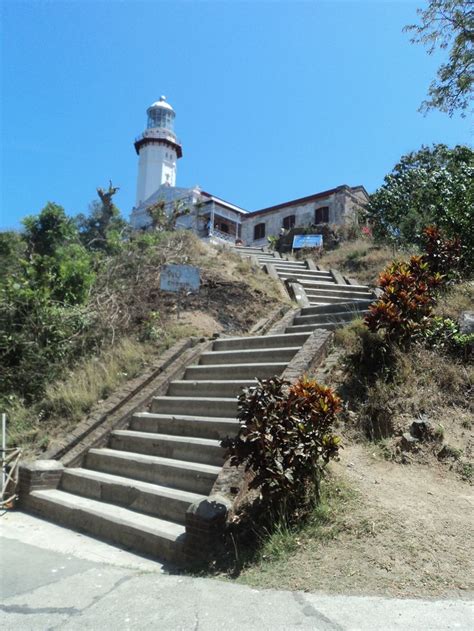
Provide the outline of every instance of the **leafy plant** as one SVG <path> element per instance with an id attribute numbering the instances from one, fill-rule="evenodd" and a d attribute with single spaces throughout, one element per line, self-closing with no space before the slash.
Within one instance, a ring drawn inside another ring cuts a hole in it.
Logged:
<path id="1" fill-rule="evenodd" d="M 223 441 L 234 466 L 244 465 L 246 470 L 253 472 L 254 477 L 250 487 L 259 489 L 265 506 L 281 506 L 287 515 L 298 513 L 314 503 L 319 497 L 321 475 L 329 460 L 337 455 L 339 447 L 339 438 L 333 434 L 333 424 L 340 407 L 340 400 L 330 388 L 321 385 L 312 379 L 301 378 L 293 385 L 279 378 L 274 378 L 259 381 L 257 386 L 243 391 L 239 398 L 239 420 L 241 425 L 237 437 Z"/>
<path id="2" fill-rule="evenodd" d="M 165 200 L 160 200 L 147 208 L 146 211 L 151 220 L 151 231 L 164 232 L 175 230 L 176 228 L 177 221 L 182 217 L 190 214 L 190 208 L 185 206 L 182 200 L 175 200 L 172 209 L 170 213 L 167 212 L 166 204 Z"/>
<path id="3" fill-rule="evenodd" d="M 447 238 L 437 226 L 428 226 L 423 231 L 422 239 L 423 237 L 424 252 L 423 257 L 432 272 L 442 274 L 446 280 L 455 279 L 459 276 L 459 271 L 461 264 L 461 241 L 459 237 Z"/>
<path id="4" fill-rule="evenodd" d="M 379 276 L 379 286 L 383 292 L 379 299 L 369 307 L 369 312 L 365 319 L 365 323 L 372 332 L 384 331 L 387 341 L 406 345 L 418 338 L 423 331 L 429 326 L 431 314 L 436 301 L 435 293 L 442 283 L 442 276 L 438 273 L 432 273 L 427 263 L 422 256 L 412 256 L 408 262 L 394 262 Z"/>
<path id="5" fill-rule="evenodd" d="M 428 347 L 442 350 L 466 360 L 472 353 L 474 346 L 474 334 L 464 334 L 460 332 L 459 324 L 448 318 L 433 317 L 429 325 L 423 334 L 423 338 Z"/>
<path id="6" fill-rule="evenodd" d="M 474 53 L 473 49 L 474 31 L 474 13 L 472 0 L 430 0 L 425 8 L 417 10 L 421 23 L 407 26 L 405 30 L 413 32 L 412 43 L 420 43 L 426 46 L 430 55 L 438 49 L 450 49 L 447 61 L 440 66 L 437 72 L 437 78 L 431 83 L 428 93 L 430 98 L 422 103 L 420 110 L 426 112 L 434 108 L 447 113 L 451 116 L 457 111 L 461 111 L 461 116 L 465 116 L 464 111 L 468 109 L 472 97 L 474 77 Z"/>
<path id="7" fill-rule="evenodd" d="M 430 224 L 436 224 L 451 238 L 459 237 L 463 240 L 461 254 L 466 267 L 471 269 L 474 264 L 474 223 L 472 219 L 472 209 L 474 205 L 474 152 L 468 146 L 457 146 L 452 148 L 440 144 L 430 147 L 422 146 L 420 150 L 402 156 L 391 172 L 384 179 L 383 185 L 372 195 L 365 209 L 365 217 L 373 228 L 374 238 L 380 241 L 404 246 L 413 244 L 420 245 L 423 228 Z"/>

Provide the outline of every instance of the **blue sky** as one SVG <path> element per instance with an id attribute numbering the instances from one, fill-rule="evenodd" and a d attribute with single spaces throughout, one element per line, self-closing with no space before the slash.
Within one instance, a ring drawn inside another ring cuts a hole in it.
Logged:
<path id="1" fill-rule="evenodd" d="M 183 157 L 178 163 L 177 186 L 196 185 L 252 211 L 342 184 L 363 184 L 371 193 L 402 154 L 435 141 L 451 145 L 470 142 L 469 121 L 435 112 L 424 117 L 416 111 L 442 57 L 428 56 L 422 47 L 411 45 L 402 26 L 415 20 L 421 1 L 386 1 L 238 2 L 80 1 L 63 2 L 3 0 L 2 6 L 2 166 L 0 228 L 16 228 L 25 215 L 39 212 L 48 200 L 62 204 L 70 215 L 86 211 L 97 186 L 106 186 L 110 178 L 121 189 L 115 200 L 127 218 L 134 202 L 137 168 L 133 140 L 145 127 L 147 106 L 164 93 L 177 112 L 175 129 L 183 144 Z"/>

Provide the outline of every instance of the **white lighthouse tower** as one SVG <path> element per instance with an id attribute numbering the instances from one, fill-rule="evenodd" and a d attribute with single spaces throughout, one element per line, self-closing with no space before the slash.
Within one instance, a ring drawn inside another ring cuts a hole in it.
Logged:
<path id="1" fill-rule="evenodd" d="M 161 96 L 159 101 L 152 104 L 147 110 L 147 128 L 135 141 L 134 145 L 139 158 L 136 203 L 137 207 L 147 199 L 162 185 L 176 187 L 176 165 L 177 159 L 182 157 L 182 148 L 174 132 L 174 126 L 175 112 L 164 96 Z"/>

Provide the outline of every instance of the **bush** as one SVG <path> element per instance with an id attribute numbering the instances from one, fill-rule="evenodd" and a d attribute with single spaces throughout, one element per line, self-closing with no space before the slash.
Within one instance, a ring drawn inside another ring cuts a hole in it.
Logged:
<path id="1" fill-rule="evenodd" d="M 268 380 L 259 381 L 257 386 L 243 391 L 239 398 L 239 419 L 241 426 L 236 438 L 226 440 L 222 443 L 231 457 L 231 465 L 238 466 L 244 464 L 246 470 L 255 474 L 250 487 L 259 489 L 264 506 L 283 509 L 286 516 L 296 515 L 313 505 L 319 499 L 320 479 L 325 466 L 338 452 L 339 438 L 333 434 L 333 424 L 340 407 L 340 400 L 330 388 L 319 385 L 316 381 L 302 378 L 292 385 L 286 381 L 275 377 Z"/>
<path id="2" fill-rule="evenodd" d="M 467 360 L 472 353 L 474 346 L 474 334 L 464 334 L 460 332 L 459 325 L 449 318 L 433 317 L 423 336 L 425 342 L 428 347 L 447 352 L 449 354 L 462 359 Z"/>
<path id="3" fill-rule="evenodd" d="M 369 307 L 369 312 L 365 319 L 366 324 L 372 332 L 383 331 L 387 341 L 406 345 L 418 338 L 424 330 L 428 327 L 435 302 L 435 292 L 442 282 L 442 276 L 438 273 L 431 273 L 429 266 L 422 256 L 412 256 L 408 262 L 394 262 L 379 276 L 379 287 L 384 291 L 378 300 Z"/>
<path id="4" fill-rule="evenodd" d="M 445 282 L 458 279 L 461 265 L 461 241 L 459 237 L 447 238 L 437 226 L 428 226 L 423 231 L 423 242 L 425 252 L 423 256 L 424 260 L 428 265 L 432 273 L 439 273 L 445 277 Z"/>

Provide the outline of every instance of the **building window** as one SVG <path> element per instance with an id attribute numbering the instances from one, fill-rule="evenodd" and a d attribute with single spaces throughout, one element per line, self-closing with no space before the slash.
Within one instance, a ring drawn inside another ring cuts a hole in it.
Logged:
<path id="1" fill-rule="evenodd" d="M 265 235 L 265 223 L 260 223 L 254 226 L 254 240 L 264 239 Z"/>
<path id="2" fill-rule="evenodd" d="M 289 215 L 283 219 L 282 227 L 287 230 L 291 229 L 295 224 L 295 215 Z"/>
<path id="3" fill-rule="evenodd" d="M 315 222 L 316 224 L 327 223 L 329 222 L 329 208 L 330 207 L 326 206 L 325 207 L 321 207 L 316 209 L 315 212 Z"/>

